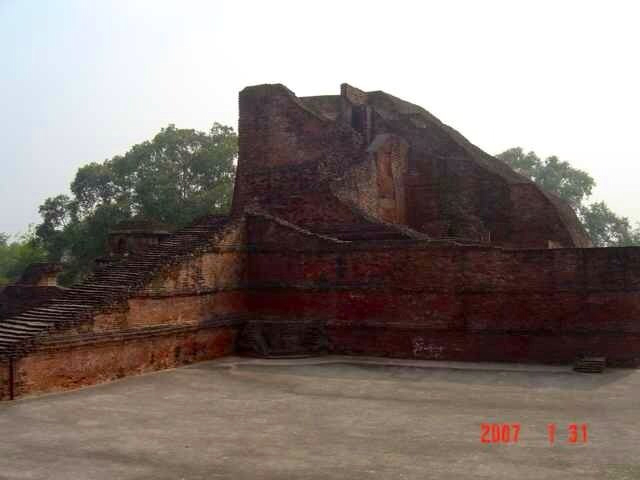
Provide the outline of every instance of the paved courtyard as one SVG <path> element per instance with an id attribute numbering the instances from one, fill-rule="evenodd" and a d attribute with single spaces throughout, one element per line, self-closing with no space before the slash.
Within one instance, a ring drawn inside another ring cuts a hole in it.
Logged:
<path id="1" fill-rule="evenodd" d="M 326 357 L 322 359 L 276 360 L 229 359 L 130 378 L 97 387 L 0 404 L 0 478 L 5 479 L 390 479 L 640 479 L 640 370 L 609 370 L 599 375 L 576 374 L 563 367 L 387 361 Z M 520 424 L 520 431 L 517 443 L 481 443 L 481 423 Z M 572 423 L 581 427 L 576 444 L 567 444 L 567 426 Z M 555 442 L 550 445 L 547 427 L 552 422 L 558 427 Z M 587 443 L 583 442 L 581 424 L 587 423 Z"/>

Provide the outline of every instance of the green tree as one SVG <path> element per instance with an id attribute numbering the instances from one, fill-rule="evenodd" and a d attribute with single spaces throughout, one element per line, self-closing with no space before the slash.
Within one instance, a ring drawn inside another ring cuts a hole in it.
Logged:
<path id="1" fill-rule="evenodd" d="M 595 246 L 627 246 L 640 245 L 640 227 L 633 229 L 627 217 L 620 217 L 610 210 L 603 201 L 580 207 L 580 217 Z"/>
<path id="2" fill-rule="evenodd" d="M 68 267 L 60 280 L 65 284 L 77 279 L 90 270 L 93 259 L 104 254 L 108 232 L 117 222 L 134 217 L 141 217 L 162 222 L 178 228 L 205 214 L 226 212 L 230 208 L 237 155 L 237 136 L 232 128 L 215 123 L 208 133 L 190 129 L 179 129 L 172 125 L 162 129 L 153 139 L 133 146 L 123 155 L 119 155 L 100 163 L 91 163 L 79 168 L 71 186 L 72 196 L 60 195 L 47 199 L 40 207 L 39 211 L 43 221 L 36 229 L 37 237 L 52 260 L 61 261 Z"/>
<path id="3" fill-rule="evenodd" d="M 497 158 L 505 162 L 517 172 L 533 181 L 546 191 L 556 194 L 567 202 L 576 212 L 595 246 L 619 246 L 640 245 L 640 226 L 634 229 L 626 217 L 620 217 L 610 210 L 604 202 L 587 204 L 587 201 L 596 185 L 595 181 L 588 173 L 573 167 L 566 161 L 560 161 L 555 155 L 542 160 L 532 151 L 525 153 L 521 147 L 515 147 L 498 154 Z"/>
<path id="4" fill-rule="evenodd" d="M 587 172 L 574 168 L 567 161 L 560 161 L 555 155 L 542 160 L 532 151 L 525 154 L 521 147 L 515 147 L 501 153 L 496 157 L 509 165 L 517 172 L 533 181 L 545 190 L 554 193 L 566 201 L 576 210 L 583 204 L 584 200 L 590 196 L 595 185 L 595 181 Z"/>
<path id="5" fill-rule="evenodd" d="M 0 232 L 0 286 L 3 286 L 18 279 L 26 267 L 32 263 L 44 261 L 47 257 L 45 250 L 35 241 L 35 234 L 31 228 L 28 232 L 21 236 L 16 240 L 10 242 L 10 236 Z"/>

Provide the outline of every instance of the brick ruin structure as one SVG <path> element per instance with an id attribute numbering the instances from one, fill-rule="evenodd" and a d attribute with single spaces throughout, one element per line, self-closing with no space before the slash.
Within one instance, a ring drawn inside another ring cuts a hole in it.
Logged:
<path id="1" fill-rule="evenodd" d="M 62 270 L 62 265 L 57 263 L 47 262 L 40 262 L 29 265 L 18 280 L 0 290 L 0 321 L 1 319 L 19 314 L 44 303 L 61 294 L 65 290 L 57 285 L 57 276 Z"/>
<path id="2" fill-rule="evenodd" d="M 603 356 L 611 366 L 640 366 L 640 248 L 593 248 L 574 213 L 563 201 L 541 189 L 477 147 L 423 109 L 383 92 L 364 92 L 345 84 L 338 96 L 298 97 L 281 84 L 246 87 L 240 94 L 239 157 L 232 210 L 229 216 L 209 216 L 100 267 L 84 282 L 33 308 L 0 320 L 0 399 L 76 387 L 236 353 L 269 356 L 329 353 L 443 360 L 570 363 L 580 356 Z"/>
<path id="3" fill-rule="evenodd" d="M 119 261 L 128 256 L 141 254 L 151 247 L 157 246 L 160 242 L 168 237 L 171 233 L 171 228 L 167 225 L 149 219 L 139 218 L 135 218 L 128 220 L 117 223 L 110 231 L 107 240 L 107 255 L 94 259 L 94 268 L 98 270 L 114 262 Z"/>

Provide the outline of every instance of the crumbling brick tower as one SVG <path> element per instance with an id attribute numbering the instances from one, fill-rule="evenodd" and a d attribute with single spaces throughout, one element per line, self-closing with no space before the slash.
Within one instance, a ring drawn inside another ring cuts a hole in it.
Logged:
<path id="1" fill-rule="evenodd" d="M 298 98 L 282 84 L 249 87 L 240 92 L 239 159 L 231 216 L 208 216 L 180 231 L 134 242 L 143 247 L 107 258 L 87 280 L 34 307 L 0 319 L 0 399 L 80 386 L 236 353 L 267 356 L 331 353 L 453 360 L 569 363 L 582 355 L 604 356 L 611 365 L 640 366 L 640 248 L 585 248 L 591 244 L 571 209 L 472 144 L 421 108 L 382 92 L 364 92 L 344 84 L 340 95 Z"/>
<path id="2" fill-rule="evenodd" d="M 343 230 L 346 224 L 363 223 L 363 219 L 406 226 L 431 238 L 451 238 L 514 248 L 586 247 L 591 245 L 574 213 L 562 200 L 542 190 L 498 160 L 474 146 L 458 133 L 421 108 L 380 91 L 366 93 L 343 83 L 340 95 L 297 98 L 283 85 L 267 85 L 246 88 L 240 95 L 240 161 L 234 208 L 236 213 L 249 206 L 259 207 L 295 224 L 309 227 L 313 231 L 331 232 L 332 225 Z"/>

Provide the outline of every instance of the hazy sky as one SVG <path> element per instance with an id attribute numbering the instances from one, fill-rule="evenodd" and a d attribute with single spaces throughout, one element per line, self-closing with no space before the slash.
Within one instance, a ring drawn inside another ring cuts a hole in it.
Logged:
<path id="1" fill-rule="evenodd" d="M 246 85 L 281 82 L 299 95 L 337 94 L 342 81 L 366 90 L 383 90 L 424 107 L 492 155 L 515 145 L 546 155 L 554 154 L 591 173 L 599 184 L 592 199 L 604 200 L 618 213 L 640 221 L 640 146 L 638 131 L 640 108 L 639 1 L 419 1 L 414 2 L 244 1 L 0 0 L 0 157 L 2 177 L 0 192 L 0 231 L 17 233 L 38 220 L 37 207 L 46 197 L 66 192 L 78 166 L 124 153 L 131 145 L 148 139 L 169 123 L 186 128 L 208 129 L 214 121 L 237 126 L 237 93 Z"/>

